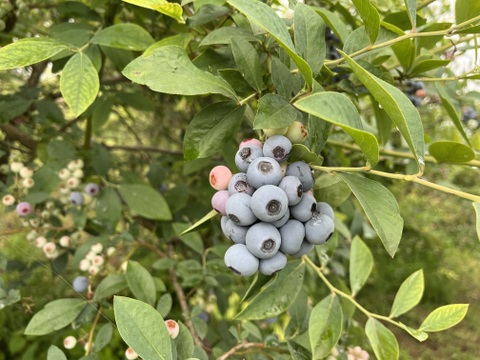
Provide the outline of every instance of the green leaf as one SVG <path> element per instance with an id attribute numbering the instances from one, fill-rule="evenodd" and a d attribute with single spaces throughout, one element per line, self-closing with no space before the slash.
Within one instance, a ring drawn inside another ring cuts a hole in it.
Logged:
<path id="1" fill-rule="evenodd" d="M 380 79 L 367 71 L 347 55 L 343 53 L 341 53 L 359 79 L 366 87 L 378 102 L 379 102 L 390 117 L 406 140 L 416 159 L 419 166 L 420 171 L 423 171 L 425 147 L 424 142 L 424 133 L 421 119 L 417 110 L 402 91 Z"/>
<path id="2" fill-rule="evenodd" d="M 142 51 L 146 49 L 154 43 L 154 40 L 146 30 L 137 24 L 129 23 L 122 23 L 105 28 L 97 32 L 91 40 L 92 43 L 105 46 L 135 51 Z"/>
<path id="3" fill-rule="evenodd" d="M 172 218 L 168 205 L 163 197 L 160 193 L 149 186 L 140 184 L 126 184 L 120 186 L 118 189 L 121 195 L 131 209 L 132 210 L 139 215 L 149 219 L 160 220 L 171 220 Z"/>
<path id="4" fill-rule="evenodd" d="M 99 351 L 109 344 L 112 338 L 113 332 L 113 328 L 112 324 L 108 323 L 107 323 L 102 326 L 101 326 L 96 335 L 94 343 L 95 345 L 95 351 L 97 352 Z"/>
<path id="5" fill-rule="evenodd" d="M 29 322 L 24 333 L 26 335 L 45 335 L 57 330 L 61 329 L 73 322 L 83 309 L 86 303 L 83 299 L 57 299 L 46 304 L 44 308 L 36 314 L 33 317 Z"/>
<path id="6" fill-rule="evenodd" d="M 153 307 L 143 302 L 125 297 L 115 296 L 114 301 L 114 308 L 115 318 L 118 330 L 122 338 L 138 355 L 144 359 L 155 360 L 173 360 L 171 339 L 162 317 Z"/>
<path id="7" fill-rule="evenodd" d="M 168 2 L 165 0 L 122 0 L 122 1 L 138 6 L 153 10 L 173 18 L 174 19 L 183 24 L 185 22 L 182 16 L 183 14 L 183 10 L 180 4 Z"/>
<path id="8" fill-rule="evenodd" d="M 200 226 L 204 224 L 204 223 L 217 216 L 218 214 L 215 210 L 211 210 L 211 211 L 194 224 L 188 228 L 182 231 L 179 235 L 184 235 L 192 231 L 193 231 Z"/>
<path id="9" fill-rule="evenodd" d="M 292 146 L 292 150 L 290 154 L 289 161 L 289 162 L 302 161 L 306 162 L 307 163 L 314 163 L 319 157 L 317 154 L 309 150 L 305 145 L 301 144 L 295 144 Z"/>
<path id="10" fill-rule="evenodd" d="M 464 140 L 467 144 L 471 144 L 470 143 L 469 139 L 463 128 L 460 118 L 459 114 L 454 105 L 454 101 L 449 94 L 445 85 L 443 85 L 437 82 L 435 86 L 436 89 L 444 107 L 447 113 Z"/>
<path id="11" fill-rule="evenodd" d="M 139 84 L 147 86 L 154 91 L 172 94 L 187 95 L 220 94 L 233 99 L 237 98 L 235 92 L 225 80 L 208 72 L 198 69 L 191 61 L 182 48 L 175 46 L 164 46 L 154 50 L 145 56 L 140 56 L 126 66 L 122 73 L 129 79 Z"/>
<path id="12" fill-rule="evenodd" d="M 364 131 L 361 119 L 357 109 L 353 103 L 343 94 L 335 92 L 319 92 L 300 99 L 294 103 L 294 106 L 301 110 L 340 127 L 352 137 L 362 150 L 371 166 L 375 166 L 379 160 L 379 153 L 378 142 L 375 136 L 368 132 Z"/>
<path id="13" fill-rule="evenodd" d="M 178 321 L 179 328 L 180 328 L 178 336 L 174 339 L 174 343 L 176 347 L 177 357 L 179 359 L 189 359 L 192 357 L 194 349 L 194 344 L 192 336 L 189 331 L 187 327 L 182 323 Z"/>
<path id="14" fill-rule="evenodd" d="M 480 15 L 480 2 L 476 1 L 466 0 L 455 0 L 455 15 L 456 23 L 459 24 Z"/>
<path id="15" fill-rule="evenodd" d="M 302 85 L 301 80 L 299 76 L 291 73 L 289 68 L 284 64 L 276 57 L 272 57 L 271 72 L 271 79 L 277 93 L 279 95 L 287 99 L 291 98 L 293 94 L 298 93 L 301 89 Z"/>
<path id="16" fill-rule="evenodd" d="M 314 7 L 314 9 L 323 19 L 327 26 L 331 28 L 334 33 L 338 36 L 342 43 L 346 43 L 345 42 L 349 35 L 349 31 L 346 24 L 334 13 L 327 10 L 323 8 Z"/>
<path id="17" fill-rule="evenodd" d="M 373 268 L 373 257 L 371 252 L 367 245 L 359 238 L 361 237 L 356 236 L 351 243 L 349 275 L 352 294 L 353 297 L 361 289 L 366 282 Z"/>
<path id="18" fill-rule="evenodd" d="M 326 54 L 325 30 L 326 26 L 323 20 L 316 12 L 313 8 L 302 3 L 299 1 L 295 7 L 293 20 L 295 29 L 294 34 L 295 47 L 298 53 L 310 66 L 314 77 L 320 72 L 324 62 Z"/>
<path id="19" fill-rule="evenodd" d="M 259 56 L 255 48 L 246 40 L 242 38 L 235 37 L 231 39 L 231 47 L 233 56 L 238 69 L 250 86 L 258 92 L 260 93 L 263 87 L 263 82 L 261 70 L 261 66 Z"/>
<path id="20" fill-rule="evenodd" d="M 371 344 L 375 354 L 378 360 L 395 360 L 399 358 L 399 346 L 396 338 L 394 334 L 387 328 L 381 323 L 377 320 L 373 318 L 369 318 L 366 324 L 366 329 L 365 327 L 366 334 Z"/>
<path id="21" fill-rule="evenodd" d="M 312 86 L 313 78 L 312 70 L 306 61 L 296 54 L 295 49 L 286 25 L 270 6 L 257 0 L 229 0 L 228 3 L 242 13 L 253 23 L 260 28 L 272 35 L 295 63 L 309 85 Z"/>
<path id="22" fill-rule="evenodd" d="M 336 295 L 330 294 L 316 305 L 312 310 L 309 321 L 309 338 L 312 351 L 312 359 L 322 359 L 326 357 L 336 345 L 342 332 L 343 315 L 341 306 Z"/>
<path id="23" fill-rule="evenodd" d="M 268 93 L 259 99 L 257 113 L 254 119 L 253 126 L 254 130 L 270 128 L 278 128 L 287 127 L 296 120 L 301 120 L 301 114 L 290 104 L 288 100 L 281 96 L 276 94 Z"/>
<path id="24" fill-rule="evenodd" d="M 465 163 L 475 159 L 475 154 L 473 150 L 468 146 L 461 143 L 456 142 L 452 141 L 437 141 L 432 143 L 429 147 L 429 151 L 430 155 L 434 157 L 436 161 L 440 162 L 449 163 Z"/>
<path id="25" fill-rule="evenodd" d="M 137 262 L 135 261 L 129 260 L 127 265 L 126 278 L 128 285 L 136 298 L 153 306 L 156 300 L 156 292 L 155 283 L 149 271 Z"/>
<path id="26" fill-rule="evenodd" d="M 385 187 L 378 182 L 358 175 L 343 173 L 337 173 L 348 185 L 359 202 L 390 256 L 394 256 L 398 247 L 402 234 L 404 221 L 400 214 L 398 205 L 392 193 Z"/>
<path id="27" fill-rule="evenodd" d="M 47 360 L 67 360 L 67 358 L 63 351 L 61 349 L 54 345 L 51 345 L 48 350 L 47 356 Z"/>
<path id="28" fill-rule="evenodd" d="M 404 323 L 398 322 L 399 326 L 406 331 L 413 337 L 419 341 L 421 342 L 425 341 L 428 337 L 428 333 L 415 329 L 412 328 L 403 324 Z"/>
<path id="29" fill-rule="evenodd" d="M 409 276 L 401 285 L 395 297 L 391 310 L 390 317 L 396 317 L 407 312 L 414 307 L 419 303 L 423 295 L 424 289 L 424 278 L 423 271 L 424 270 L 420 269 Z"/>
<path id="30" fill-rule="evenodd" d="M 409 73 L 410 76 L 418 76 L 418 75 L 431 70 L 448 65 L 451 61 L 451 60 L 432 59 L 429 59 L 418 62 L 413 68 Z"/>
<path id="31" fill-rule="evenodd" d="M 343 202 L 347 200 L 351 193 L 351 191 L 347 184 L 339 177 L 335 174 L 331 173 L 325 173 L 316 178 L 314 188 L 315 195 L 315 199 L 319 202 L 326 202 L 334 208 L 340 206 Z"/>
<path id="32" fill-rule="evenodd" d="M 83 113 L 94 101 L 98 93 L 100 85 L 98 74 L 94 66 L 89 57 L 82 53 L 77 53 L 69 59 L 62 72 L 60 79 L 60 90 L 65 101 L 72 111 L 75 117 L 76 117 Z"/>
<path id="33" fill-rule="evenodd" d="M 202 256 L 204 251 L 203 241 L 199 233 L 189 233 L 178 236 L 181 241 L 196 252 Z M 183 233 L 190 225 L 183 223 L 173 223 L 173 228 L 176 234 Z"/>
<path id="34" fill-rule="evenodd" d="M 124 274 L 113 274 L 109 275 L 101 281 L 95 290 L 94 296 L 93 300 L 96 302 L 100 301 L 116 294 L 122 291 L 128 287 L 128 283 Z"/>
<path id="35" fill-rule="evenodd" d="M 404 0 L 406 7 L 408 16 L 412 25 L 412 29 L 415 30 L 416 28 L 416 20 L 417 16 L 416 12 L 417 6 L 417 0 Z"/>
<path id="36" fill-rule="evenodd" d="M 161 296 L 158 301 L 156 306 L 156 310 L 160 313 L 162 317 L 166 317 L 169 313 L 172 307 L 173 302 L 172 297 L 169 293 L 166 293 Z"/>
<path id="37" fill-rule="evenodd" d="M 259 40 L 255 38 L 251 30 L 241 28 L 237 27 L 221 27 L 214 30 L 207 34 L 202 40 L 199 45 L 199 47 L 215 45 L 221 44 L 226 45 L 231 44 L 232 38 L 241 38 L 250 42 L 258 42 Z"/>
<path id="38" fill-rule="evenodd" d="M 376 8 L 372 4 L 369 0 L 352 0 L 357 10 L 365 25 L 366 32 L 369 34 L 370 42 L 372 45 L 375 41 L 378 35 L 380 27 L 380 19 L 379 14 Z"/>
<path id="39" fill-rule="evenodd" d="M 478 239 L 480 240 L 480 203 L 476 202 L 473 202 L 472 205 L 474 208 L 476 216 L 476 230 Z"/>
<path id="40" fill-rule="evenodd" d="M 0 70 L 8 70 L 35 64 L 48 59 L 64 50 L 70 49 L 67 45 L 53 39 L 43 38 L 26 38 L 5 46 L 0 49 Z"/>
<path id="41" fill-rule="evenodd" d="M 245 106 L 239 106 L 234 102 L 228 101 L 213 104 L 203 109 L 198 113 L 194 117 L 188 126 L 185 134 L 184 143 L 184 158 L 188 161 L 198 158 L 205 158 L 221 152 L 226 141 L 233 137 L 239 129 L 245 113 Z"/>
<path id="42" fill-rule="evenodd" d="M 305 264 L 299 261 L 290 261 L 283 270 L 276 274 L 274 279 L 254 297 L 242 311 L 236 315 L 235 319 L 240 320 L 258 320 L 276 316 L 287 310 L 294 300 L 302 287 L 305 267 Z"/>
<path id="43" fill-rule="evenodd" d="M 144 51 L 143 56 L 147 56 L 156 49 L 160 47 L 169 46 L 176 46 L 186 50 L 190 42 L 194 37 L 194 35 L 190 33 L 179 33 L 181 34 L 174 35 L 163 39 L 155 43 L 150 46 Z"/>
<path id="44" fill-rule="evenodd" d="M 445 330 L 454 326 L 460 322 L 465 316 L 468 310 L 469 304 L 453 304 L 440 307 L 431 312 L 419 327 L 419 331 L 432 332 L 436 332 L 440 331 Z"/>

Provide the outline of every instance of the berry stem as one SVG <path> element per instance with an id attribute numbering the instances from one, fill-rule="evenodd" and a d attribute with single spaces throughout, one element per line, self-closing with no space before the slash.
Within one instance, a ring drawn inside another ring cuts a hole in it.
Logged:
<path id="1" fill-rule="evenodd" d="M 90 353 L 92 346 L 93 340 L 93 336 L 99 319 L 101 315 L 101 305 L 97 310 L 97 312 L 93 323 L 89 333 L 86 352 L 85 354 L 87 357 Z"/>

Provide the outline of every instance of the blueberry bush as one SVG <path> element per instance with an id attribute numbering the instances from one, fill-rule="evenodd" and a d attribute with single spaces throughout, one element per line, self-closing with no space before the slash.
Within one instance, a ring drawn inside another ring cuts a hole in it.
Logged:
<path id="1" fill-rule="evenodd" d="M 334 1 L 184 0 L 180 3 L 163 0 L 3 0 L 0 5 L 0 187 L 4 209 L 0 229 L 0 359 L 222 359 L 409 359 L 398 339 L 411 336 L 420 350 L 434 333 L 454 327 L 466 317 L 469 304 L 443 302 L 420 319 L 409 316 L 428 294 L 424 269 L 436 254 L 415 255 L 424 263 L 404 277 L 388 283 L 393 292 L 373 287 L 373 282 L 407 262 L 395 263 L 403 251 L 413 258 L 411 243 L 401 246 L 405 209 L 420 216 L 430 210 L 400 207 L 391 189 L 403 183 L 438 207 L 437 194 L 460 199 L 458 237 L 468 222 L 480 238 L 480 196 L 467 181 L 477 182 L 480 159 L 478 67 L 464 59 L 477 58 L 477 35 L 480 31 L 480 5 L 476 1 L 456 0 L 453 7 L 434 0 L 350 0 Z M 377 267 L 373 255 L 383 259 Z M 459 181 L 447 180 L 458 173 Z"/>

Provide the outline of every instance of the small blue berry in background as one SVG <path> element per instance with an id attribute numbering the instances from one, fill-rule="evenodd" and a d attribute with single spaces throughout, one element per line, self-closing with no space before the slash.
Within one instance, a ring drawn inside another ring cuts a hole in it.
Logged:
<path id="1" fill-rule="evenodd" d="M 99 188 L 98 184 L 94 183 L 88 183 L 85 187 L 85 193 L 86 193 L 91 196 L 96 196 L 99 192 Z"/>
<path id="2" fill-rule="evenodd" d="M 85 292 L 88 288 L 89 281 L 87 280 L 89 279 L 84 276 L 78 276 L 74 279 L 73 284 L 73 289 L 77 292 L 81 293 Z"/>
<path id="3" fill-rule="evenodd" d="M 75 191 L 70 193 L 69 199 L 72 204 L 79 205 L 83 204 L 84 200 L 82 193 Z"/>

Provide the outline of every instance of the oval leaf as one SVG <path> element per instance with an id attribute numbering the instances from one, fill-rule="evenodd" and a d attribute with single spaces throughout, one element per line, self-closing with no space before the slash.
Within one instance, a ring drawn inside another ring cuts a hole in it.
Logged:
<path id="1" fill-rule="evenodd" d="M 67 360 L 67 358 L 63 351 L 61 349 L 54 345 L 51 345 L 48 350 L 47 356 L 47 360 Z"/>
<path id="2" fill-rule="evenodd" d="M 259 129 L 278 128 L 287 127 L 296 120 L 301 119 L 301 114 L 291 105 L 287 99 L 279 95 L 270 93 L 265 95 L 259 100 L 257 113 L 254 119 L 253 128 L 255 130 Z"/>
<path id="3" fill-rule="evenodd" d="M 306 162 L 307 163 L 314 163 L 319 157 L 317 154 L 309 150 L 305 145 L 301 144 L 295 144 L 292 146 L 292 150 L 290 154 L 289 161 L 289 162 L 302 161 Z"/>
<path id="4" fill-rule="evenodd" d="M 412 103 L 402 91 L 370 73 L 363 68 L 345 53 L 341 52 L 342 55 L 348 63 L 355 74 L 375 98 L 379 102 L 395 124 L 405 139 L 416 159 L 420 170 L 422 172 L 425 164 L 424 159 L 425 148 L 424 141 L 424 133 L 421 119 L 417 110 Z"/>
<path id="5" fill-rule="evenodd" d="M 262 69 L 259 56 L 256 50 L 247 40 L 240 37 L 233 37 L 231 40 L 231 47 L 233 56 L 238 69 L 244 78 L 253 89 L 260 93 L 263 87 L 263 82 L 261 70 Z"/>
<path id="6" fill-rule="evenodd" d="M 73 322 L 83 309 L 86 303 L 83 299 L 57 299 L 46 304 L 44 308 L 36 314 L 35 314 L 26 327 L 24 334 L 27 335 L 44 335 L 63 328 Z"/>
<path id="7" fill-rule="evenodd" d="M 372 4 L 369 0 L 352 0 L 357 10 L 365 25 L 366 32 L 368 33 L 370 39 L 370 43 L 373 44 L 377 38 L 380 28 L 380 19 L 379 14 L 376 8 Z"/>
<path id="8" fill-rule="evenodd" d="M 456 23 L 458 24 L 473 18 L 480 15 L 480 2 L 476 1 L 466 0 L 455 0 L 455 15 Z"/>
<path id="9" fill-rule="evenodd" d="M 166 0 L 122 0 L 123 1 L 135 5 L 149 9 L 154 10 L 170 17 L 176 20 L 180 23 L 185 23 L 185 22 L 182 16 L 183 14 L 183 10 L 180 4 L 167 2 Z"/>
<path id="10" fill-rule="evenodd" d="M 389 254 L 393 257 L 398 247 L 402 234 L 404 221 L 399 212 L 399 208 L 395 198 L 388 189 L 376 181 L 354 174 L 338 173 L 337 175 L 345 181 L 350 188 L 364 210 L 367 216 Z"/>
<path id="11" fill-rule="evenodd" d="M 337 343 L 342 332 L 343 314 L 337 295 L 331 294 L 316 305 L 312 310 L 309 321 L 309 336 L 313 359 L 321 359 L 327 356 Z"/>
<path id="12" fill-rule="evenodd" d="M 78 53 L 69 59 L 62 72 L 60 80 L 60 90 L 65 101 L 72 111 L 74 116 L 78 116 L 84 112 L 94 101 L 99 91 L 99 76 L 93 64 L 88 56 L 82 53 Z"/>
<path id="13" fill-rule="evenodd" d="M 305 264 L 299 261 L 290 261 L 287 265 L 281 272 L 277 273 L 276 277 L 252 299 L 249 303 L 235 318 L 239 320 L 256 320 L 268 318 L 276 316 L 288 309 L 291 304 L 295 299 L 302 287 L 305 267 Z"/>
<path id="14" fill-rule="evenodd" d="M 95 35 L 90 41 L 95 44 L 118 48 L 127 50 L 142 51 L 146 49 L 154 43 L 154 40 L 146 30 L 137 24 L 128 23 L 124 23 L 111 26 L 101 30 L 95 34 Z"/>
<path id="15" fill-rule="evenodd" d="M 461 143 L 456 142 L 452 141 L 438 141 L 433 143 L 429 147 L 429 151 L 430 155 L 434 157 L 438 162 L 451 163 L 464 163 L 475 159 L 475 154 L 473 150 L 468 146 Z"/>
<path id="16" fill-rule="evenodd" d="M 42 38 L 26 38 L 5 46 L 0 49 L 0 70 L 8 70 L 35 64 L 50 58 L 64 50 L 68 49 L 68 46 L 54 39 Z"/>
<path id="17" fill-rule="evenodd" d="M 172 342 L 169 334 L 162 317 L 156 310 L 146 303 L 126 297 L 115 296 L 114 301 L 114 310 L 117 327 L 120 334 L 123 339 L 138 355 L 144 359 L 155 360 L 169 360 L 173 359 L 172 352 Z"/>
<path id="18" fill-rule="evenodd" d="M 118 190 L 123 198 L 131 209 L 139 215 L 149 219 L 160 220 L 171 220 L 172 218 L 167 202 L 160 193 L 149 186 L 137 184 L 125 185 L 121 185 Z"/>
<path id="19" fill-rule="evenodd" d="M 399 346 L 396 338 L 394 334 L 387 328 L 381 323 L 377 320 L 373 318 L 369 318 L 366 324 L 366 329 L 365 327 L 366 334 L 371 344 L 375 354 L 378 360 L 395 360 L 399 358 Z"/>
<path id="20" fill-rule="evenodd" d="M 128 287 L 128 284 L 126 280 L 126 276 L 123 274 L 111 274 L 102 280 L 99 284 L 95 290 L 94 296 L 93 300 L 97 302 L 114 295 L 121 291 L 122 291 Z"/>
<path id="21" fill-rule="evenodd" d="M 139 57 L 126 66 L 122 73 L 129 79 L 139 84 L 147 86 L 154 91 L 172 94 L 189 95 L 216 94 L 220 94 L 233 99 L 237 98 L 235 92 L 227 82 L 222 78 L 205 71 L 198 69 L 190 60 L 182 48 L 175 46 L 164 46 L 154 50 L 147 55 Z"/>
<path id="22" fill-rule="evenodd" d="M 353 240 L 351 246 L 349 275 L 352 294 L 355 295 L 363 286 L 367 280 L 373 268 L 373 257 L 371 252 L 367 245 L 357 236 Z"/>
<path id="23" fill-rule="evenodd" d="M 460 322 L 465 316 L 468 310 L 468 304 L 453 304 L 440 307 L 431 312 L 423 322 L 419 329 L 420 331 L 431 332 L 435 332 L 444 330 L 454 326 Z"/>
<path id="24" fill-rule="evenodd" d="M 345 95 L 334 92 L 319 92 L 300 99 L 293 104 L 299 109 L 340 127 L 352 137 L 362 150 L 367 158 L 370 165 L 373 166 L 377 164 L 379 160 L 379 153 L 378 142 L 375 136 L 368 132 L 364 131 L 360 116 L 356 107 Z"/>
<path id="25" fill-rule="evenodd" d="M 417 305 L 420 301 L 423 295 L 424 289 L 424 278 L 423 271 L 424 270 L 420 269 L 409 276 L 401 285 L 395 297 L 390 315 L 390 317 L 397 317 L 400 315 L 405 313 Z"/>
<path id="26" fill-rule="evenodd" d="M 136 298 L 153 306 L 155 304 L 156 296 L 156 289 L 154 280 L 149 271 L 137 262 L 129 260 L 127 265 L 126 278 L 128 285 Z"/>

